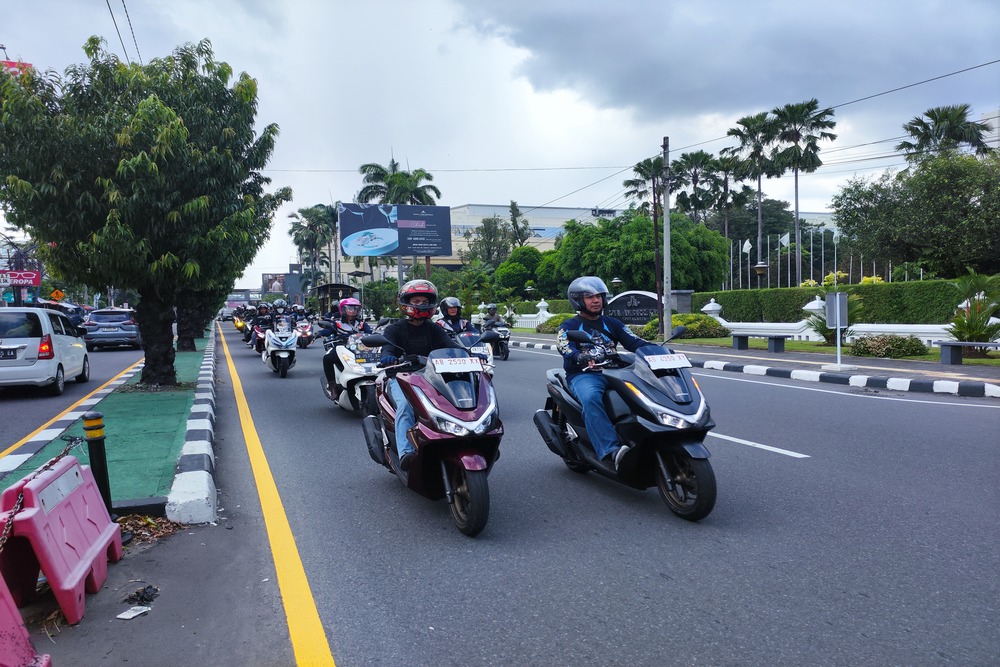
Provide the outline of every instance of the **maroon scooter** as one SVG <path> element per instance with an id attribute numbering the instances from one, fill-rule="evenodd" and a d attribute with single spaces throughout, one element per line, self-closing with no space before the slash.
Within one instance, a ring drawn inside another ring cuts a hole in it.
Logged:
<path id="1" fill-rule="evenodd" d="M 464 349 L 445 348 L 432 351 L 428 357 L 406 356 L 397 364 L 385 367 L 375 383 L 380 414 L 364 417 L 363 432 L 371 458 L 397 476 L 404 485 L 428 499 L 446 498 L 456 527 L 467 536 L 476 536 L 486 525 L 489 515 L 488 475 L 499 456 L 499 445 L 503 432 L 496 396 L 489 375 L 484 372 L 483 361 Z M 401 471 L 395 441 L 396 406 L 386 384 L 388 377 L 395 377 L 413 410 L 416 423 L 406 434 L 415 451 L 408 471 Z M 363 345 L 389 350 L 394 346 L 383 336 L 376 334 L 362 338 Z"/>

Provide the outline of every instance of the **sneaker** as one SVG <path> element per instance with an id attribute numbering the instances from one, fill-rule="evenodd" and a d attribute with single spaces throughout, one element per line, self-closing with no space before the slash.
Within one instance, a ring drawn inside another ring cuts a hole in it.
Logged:
<path id="1" fill-rule="evenodd" d="M 414 452 L 410 451 L 406 451 L 399 459 L 400 469 L 404 472 L 408 471 L 414 457 Z"/>
<path id="2" fill-rule="evenodd" d="M 614 462 L 616 471 L 620 466 L 620 464 L 625 455 L 631 448 L 631 446 L 626 444 L 622 444 L 617 450 L 614 454 Z"/>

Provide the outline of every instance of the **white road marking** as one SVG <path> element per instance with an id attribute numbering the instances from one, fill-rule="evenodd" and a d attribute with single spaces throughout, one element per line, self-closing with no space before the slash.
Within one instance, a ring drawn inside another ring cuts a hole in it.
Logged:
<path id="1" fill-rule="evenodd" d="M 811 456 L 788 450 L 778 448 L 747 440 L 724 435 L 714 432 L 710 432 L 706 435 L 713 437 L 732 442 L 788 456 L 795 458 L 809 458 Z"/>

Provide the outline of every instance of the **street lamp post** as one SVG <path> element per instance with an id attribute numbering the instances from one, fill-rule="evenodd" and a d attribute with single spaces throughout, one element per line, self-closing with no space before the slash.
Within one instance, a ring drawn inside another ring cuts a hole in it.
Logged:
<path id="1" fill-rule="evenodd" d="M 535 291 L 535 287 L 529 285 L 529 286 L 525 287 L 525 291 L 527 295 L 528 300 L 530 301 L 532 297 L 533 292 Z"/>
<path id="2" fill-rule="evenodd" d="M 623 282 L 620 278 L 616 277 L 611 282 L 613 288 L 615 292 L 615 296 L 618 293 Z"/>

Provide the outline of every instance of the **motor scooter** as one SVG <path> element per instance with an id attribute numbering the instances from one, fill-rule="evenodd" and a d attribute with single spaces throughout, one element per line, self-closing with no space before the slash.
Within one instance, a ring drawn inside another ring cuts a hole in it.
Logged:
<path id="1" fill-rule="evenodd" d="M 509 359 L 509 348 L 510 330 L 505 321 L 502 320 L 498 322 L 490 322 L 483 325 L 483 331 L 491 330 L 495 331 L 500 337 L 492 346 L 494 355 L 499 357 L 503 360 Z"/>
<path id="2" fill-rule="evenodd" d="M 378 415 L 378 408 L 375 383 L 380 370 L 377 366 L 380 359 L 380 348 L 367 346 L 361 341 L 365 334 L 352 331 L 338 332 L 324 339 L 325 354 L 334 356 L 334 384 L 338 390 L 336 396 L 331 391 L 325 376 L 320 378 L 324 395 L 345 410 L 361 411 L 366 415 Z M 339 323 L 323 323 L 329 325 L 343 325 Z"/>
<path id="3" fill-rule="evenodd" d="M 298 336 L 298 332 L 285 317 L 277 317 L 274 321 L 274 328 L 264 330 L 264 348 L 261 354 L 262 362 L 274 372 L 278 373 L 280 378 L 285 378 L 290 368 L 294 367 L 296 360 L 295 352 Z"/>
<path id="4" fill-rule="evenodd" d="M 496 396 L 489 375 L 484 372 L 482 359 L 458 347 L 433 350 L 427 357 L 406 356 L 397 364 L 385 367 L 376 382 L 379 414 L 365 417 L 362 422 L 364 435 L 370 457 L 396 475 L 403 484 L 424 497 L 447 500 L 455 526 L 464 534 L 473 537 L 482 531 L 489 518 L 488 474 L 499 457 L 499 446 L 503 433 Z M 407 472 L 400 469 L 395 437 L 396 406 L 385 384 L 393 376 L 413 409 L 416 425 L 405 434 L 416 451 Z M 387 349 L 393 347 L 384 336 L 376 334 L 363 337 L 361 341 L 365 346 Z"/>
<path id="5" fill-rule="evenodd" d="M 297 346 L 302 349 L 308 348 L 308 346 L 314 341 L 313 327 L 311 321 L 305 317 L 296 321 L 296 328 L 298 332 Z"/>
<path id="6" fill-rule="evenodd" d="M 550 451 L 561 457 L 570 470 L 580 473 L 591 471 L 637 490 L 656 486 L 662 499 L 674 514 L 689 521 L 698 521 L 708 516 L 714 507 L 717 494 L 716 481 L 703 440 L 715 425 L 706 401 L 689 370 L 691 364 L 687 357 L 658 345 L 641 346 L 636 353 L 616 353 L 598 364 L 610 385 L 604 397 L 604 407 L 620 439 L 631 447 L 618 466 L 597 459 L 586 429 L 581 404 L 572 393 L 563 368 L 547 370 L 547 396 L 544 409 L 536 411 L 533 422 Z M 584 347 L 593 344 L 590 335 L 582 331 L 568 331 L 568 338 Z M 685 328 L 677 327 L 671 337 L 680 335 Z"/>

